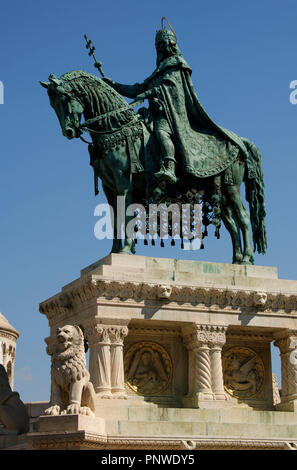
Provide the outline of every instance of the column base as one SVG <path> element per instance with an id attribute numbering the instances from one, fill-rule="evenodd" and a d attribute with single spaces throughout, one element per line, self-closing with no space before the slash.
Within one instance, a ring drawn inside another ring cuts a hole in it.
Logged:
<path id="1" fill-rule="evenodd" d="M 213 406 L 214 401 L 214 397 L 212 393 L 199 392 L 199 393 L 191 395 L 186 396 L 182 399 L 184 407 L 189 408 L 212 408 Z"/>
<path id="2" fill-rule="evenodd" d="M 217 401 L 227 401 L 228 399 L 228 397 L 226 393 L 222 392 L 223 393 L 214 393 L 214 400 Z"/>
<path id="3" fill-rule="evenodd" d="M 185 408 L 197 408 L 204 409 L 209 408 L 213 409 L 216 408 L 220 408 L 228 406 L 228 407 L 232 406 L 232 405 L 225 394 L 218 394 L 199 392 L 199 393 L 192 395 L 184 397 L 182 401 Z"/>
<path id="4" fill-rule="evenodd" d="M 112 398 L 117 399 L 122 399 L 126 400 L 127 399 L 127 395 L 125 391 L 112 391 Z"/>
<path id="5" fill-rule="evenodd" d="M 96 389 L 96 397 L 98 397 L 100 399 L 127 399 L 127 395 L 125 391 L 118 391 L 114 392 L 110 391 L 104 391 L 100 390 L 99 393 Z"/>
<path id="6" fill-rule="evenodd" d="M 113 397 L 112 392 L 108 390 L 104 390 L 96 388 L 95 390 L 96 396 L 97 397 L 101 399 L 112 399 Z"/>

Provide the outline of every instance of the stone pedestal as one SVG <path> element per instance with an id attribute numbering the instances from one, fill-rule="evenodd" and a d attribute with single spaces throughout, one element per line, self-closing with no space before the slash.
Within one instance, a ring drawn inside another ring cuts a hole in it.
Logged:
<path id="1" fill-rule="evenodd" d="M 37 431 L 30 433 L 27 437 L 27 442 L 33 449 L 54 450 L 78 450 L 103 448 L 106 440 L 105 423 L 105 419 L 79 415 L 64 415 L 62 416 L 42 416 L 37 423 Z"/>
<path id="2" fill-rule="evenodd" d="M 214 418 L 216 423 L 223 422 L 215 413 L 228 413 L 229 426 L 224 431 L 235 436 L 232 424 L 238 423 L 238 436 L 244 436 L 247 423 L 241 412 L 246 408 L 251 423 L 259 424 L 263 415 L 265 423 L 257 435 L 258 443 L 268 436 L 278 438 L 282 432 L 281 441 L 296 439 L 291 431 L 274 427 L 277 413 L 290 412 L 290 425 L 297 425 L 296 401 L 297 397 L 296 351 L 297 347 L 297 281 L 278 280 L 277 269 L 269 267 L 236 265 L 112 254 L 82 270 L 79 278 L 62 288 L 61 292 L 40 304 L 40 312 L 48 317 L 52 338 L 57 327 L 69 324 L 80 326 L 89 345 L 89 370 L 96 394 L 96 417 L 105 420 L 105 437 L 111 446 L 112 439 L 125 438 L 135 441 L 137 435 L 156 436 L 164 443 L 168 437 L 171 443 L 168 448 L 174 448 L 169 423 L 183 439 L 196 435 L 204 435 L 215 440 L 223 431 L 219 424 L 210 424 Z M 273 341 L 280 348 L 282 363 L 282 386 L 281 403 L 274 407 L 270 347 Z M 177 417 L 182 412 L 180 419 L 189 424 L 177 425 Z M 166 430 L 159 423 L 165 419 L 169 420 Z M 199 411 L 199 426 L 194 423 Z M 203 427 L 205 422 L 209 423 L 208 430 Z"/>

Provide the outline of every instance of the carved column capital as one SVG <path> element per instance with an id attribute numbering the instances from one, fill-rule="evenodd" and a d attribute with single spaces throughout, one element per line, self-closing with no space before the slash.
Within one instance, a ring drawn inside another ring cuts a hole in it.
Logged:
<path id="1" fill-rule="evenodd" d="M 109 325 L 104 325 L 98 322 L 93 321 L 84 326 L 84 333 L 90 345 L 93 344 L 99 343 L 106 344 L 110 344 L 109 331 Z"/>
<path id="2" fill-rule="evenodd" d="M 119 325 L 107 325 L 97 322 L 90 322 L 84 326 L 84 332 L 87 339 L 90 345 L 100 343 L 102 346 L 103 344 L 110 345 L 123 345 L 123 341 L 128 332 L 127 326 Z"/>
<path id="3" fill-rule="evenodd" d="M 117 346 L 123 346 L 123 343 L 124 339 L 128 334 L 128 328 L 125 326 L 110 326 L 108 332 L 109 330 L 109 337 L 112 345 Z"/>
<path id="4" fill-rule="evenodd" d="M 85 335 L 89 343 L 90 349 L 90 374 L 94 384 L 95 390 L 102 398 L 121 398 L 125 397 L 124 382 L 123 353 L 123 342 L 128 333 L 128 329 L 126 325 L 113 325 L 100 323 L 100 319 L 93 319 L 83 325 Z"/>
<path id="5" fill-rule="evenodd" d="M 222 348 L 226 341 L 226 333 L 227 327 L 225 326 L 203 325 L 195 323 L 188 327 L 188 326 L 183 329 L 183 336 L 184 344 L 187 349 L 192 350 L 203 346 L 207 346 L 211 348 L 216 347 Z"/>

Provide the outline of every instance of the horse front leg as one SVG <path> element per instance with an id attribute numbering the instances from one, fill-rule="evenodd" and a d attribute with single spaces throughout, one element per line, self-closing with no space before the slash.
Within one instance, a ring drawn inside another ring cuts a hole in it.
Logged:
<path id="1" fill-rule="evenodd" d="M 134 216 L 128 215 L 129 210 L 128 212 L 128 206 L 132 204 L 132 193 L 133 189 L 132 187 L 132 183 L 130 180 L 130 184 L 124 192 L 125 202 L 125 234 L 124 245 L 121 251 L 121 253 L 130 253 L 135 254 L 136 252 L 135 247 L 135 243 L 134 238 L 128 237 L 127 234 L 127 228 L 128 224 Z"/>
<path id="2" fill-rule="evenodd" d="M 117 220 L 117 198 L 114 193 L 114 188 L 111 187 L 106 184 L 102 183 L 103 190 L 106 196 L 108 203 L 112 210 L 113 214 L 112 220 L 113 228 L 113 242 L 112 246 L 111 253 L 120 253 L 122 248 L 122 241 L 120 237 L 118 237 L 117 228 L 118 223 Z"/>
<path id="3" fill-rule="evenodd" d="M 127 236 L 127 226 L 129 222 L 134 216 L 127 215 L 127 209 L 132 203 L 133 196 L 133 192 L 132 175 L 126 172 L 118 171 L 115 175 L 115 185 L 113 191 L 117 190 L 116 191 L 117 196 L 115 197 L 116 201 L 115 218 L 115 225 L 117 229 L 119 240 L 121 243 L 118 253 L 130 253 L 135 254 L 135 242 L 133 238 Z"/>

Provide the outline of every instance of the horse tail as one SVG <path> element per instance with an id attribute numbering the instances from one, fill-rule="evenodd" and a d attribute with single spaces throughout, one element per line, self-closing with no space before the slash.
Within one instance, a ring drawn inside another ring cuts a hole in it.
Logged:
<path id="1" fill-rule="evenodd" d="M 246 191 L 246 199 L 249 204 L 254 246 L 254 250 L 261 254 L 265 254 L 267 246 L 267 240 L 265 220 L 266 213 L 265 206 L 264 183 L 264 177 L 262 169 L 262 159 L 260 151 L 255 144 L 246 138 L 242 138 L 246 148 L 248 156 L 247 161 L 247 169 L 244 181 L 245 181 Z"/>

